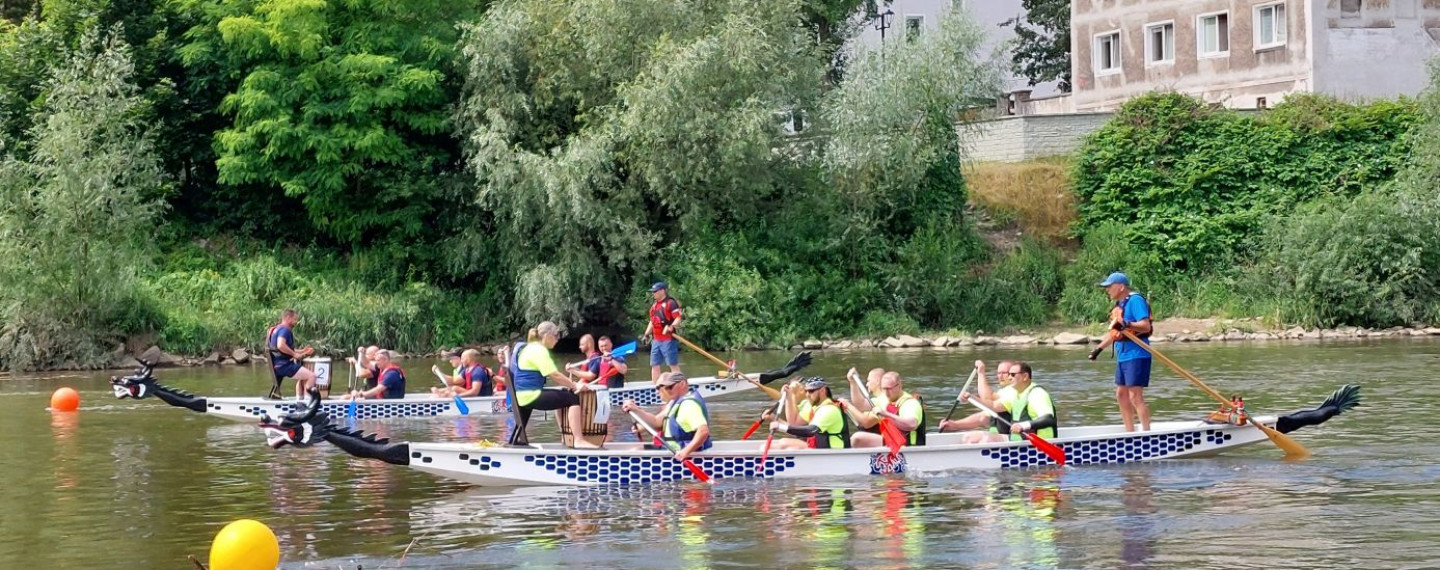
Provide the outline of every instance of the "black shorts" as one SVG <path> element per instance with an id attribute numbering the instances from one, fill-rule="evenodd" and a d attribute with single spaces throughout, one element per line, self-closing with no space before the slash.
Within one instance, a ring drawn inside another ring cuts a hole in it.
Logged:
<path id="1" fill-rule="evenodd" d="M 557 410 L 573 406 L 580 405 L 578 396 L 572 391 L 568 389 L 542 389 L 539 396 L 529 406 L 522 406 L 522 408 L 534 410 Z"/>

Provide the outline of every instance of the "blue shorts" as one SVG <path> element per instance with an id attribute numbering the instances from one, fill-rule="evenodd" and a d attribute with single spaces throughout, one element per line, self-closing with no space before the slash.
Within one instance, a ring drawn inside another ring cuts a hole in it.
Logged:
<path id="1" fill-rule="evenodd" d="M 650 362 L 651 366 L 658 366 L 663 365 L 676 366 L 679 364 L 678 349 L 678 340 L 672 339 L 667 341 L 652 341 L 650 355 Z"/>
<path id="2" fill-rule="evenodd" d="M 303 363 L 292 361 L 287 363 L 277 364 L 274 368 L 275 376 L 282 379 L 294 377 L 303 366 Z"/>
<path id="3" fill-rule="evenodd" d="M 1115 386 L 1149 387 L 1152 358 L 1140 358 L 1117 363 L 1115 378 Z"/>

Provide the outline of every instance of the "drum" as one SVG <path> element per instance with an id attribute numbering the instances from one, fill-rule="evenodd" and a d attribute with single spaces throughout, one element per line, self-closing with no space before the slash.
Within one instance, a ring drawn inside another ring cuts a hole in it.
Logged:
<path id="1" fill-rule="evenodd" d="M 304 359 L 304 362 L 310 364 L 316 376 L 316 385 L 321 393 L 322 398 L 329 398 L 331 378 L 331 358 L 325 357 L 313 357 Z"/>
<path id="2" fill-rule="evenodd" d="M 608 414 L 602 414 L 597 418 L 597 411 L 607 411 L 609 406 L 605 406 L 606 410 L 600 410 L 600 398 L 605 398 L 608 405 L 608 394 L 603 391 L 583 390 L 578 395 L 582 411 L 582 416 L 585 423 L 582 427 L 582 436 L 587 441 L 595 445 L 602 445 L 608 436 Z M 573 431 L 569 423 L 568 415 L 557 410 L 556 414 L 560 425 L 562 443 L 567 446 L 574 447 Z M 597 419 L 604 420 L 599 422 L 593 421 Z"/>

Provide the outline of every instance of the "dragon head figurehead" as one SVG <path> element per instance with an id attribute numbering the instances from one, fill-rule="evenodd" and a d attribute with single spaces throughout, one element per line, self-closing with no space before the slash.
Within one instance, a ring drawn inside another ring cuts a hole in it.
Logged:
<path id="1" fill-rule="evenodd" d="M 112 376 L 110 382 L 115 395 L 119 399 L 129 398 L 144 399 L 153 395 L 156 389 L 156 381 L 153 375 L 153 363 L 141 362 L 141 367 L 130 375 L 122 377 Z"/>
<path id="2" fill-rule="evenodd" d="M 265 430 L 267 444 L 276 449 L 288 445 L 299 447 L 308 447 L 324 440 L 331 428 L 328 414 L 320 412 L 321 399 L 318 390 L 313 388 L 308 392 L 310 399 L 307 408 L 286 414 L 277 421 L 266 414 L 262 413 L 259 425 Z"/>

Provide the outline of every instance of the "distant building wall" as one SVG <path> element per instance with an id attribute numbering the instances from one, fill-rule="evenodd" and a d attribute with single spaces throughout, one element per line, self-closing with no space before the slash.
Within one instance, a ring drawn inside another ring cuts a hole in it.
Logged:
<path id="1" fill-rule="evenodd" d="M 1003 117 L 960 126 L 962 139 L 969 160 L 983 162 L 1015 162 L 1069 154 L 1078 148 L 1084 141 L 1086 137 L 1100 128 L 1112 117 L 1112 113 L 1079 113 L 1059 115 L 1038 115 Z"/>

